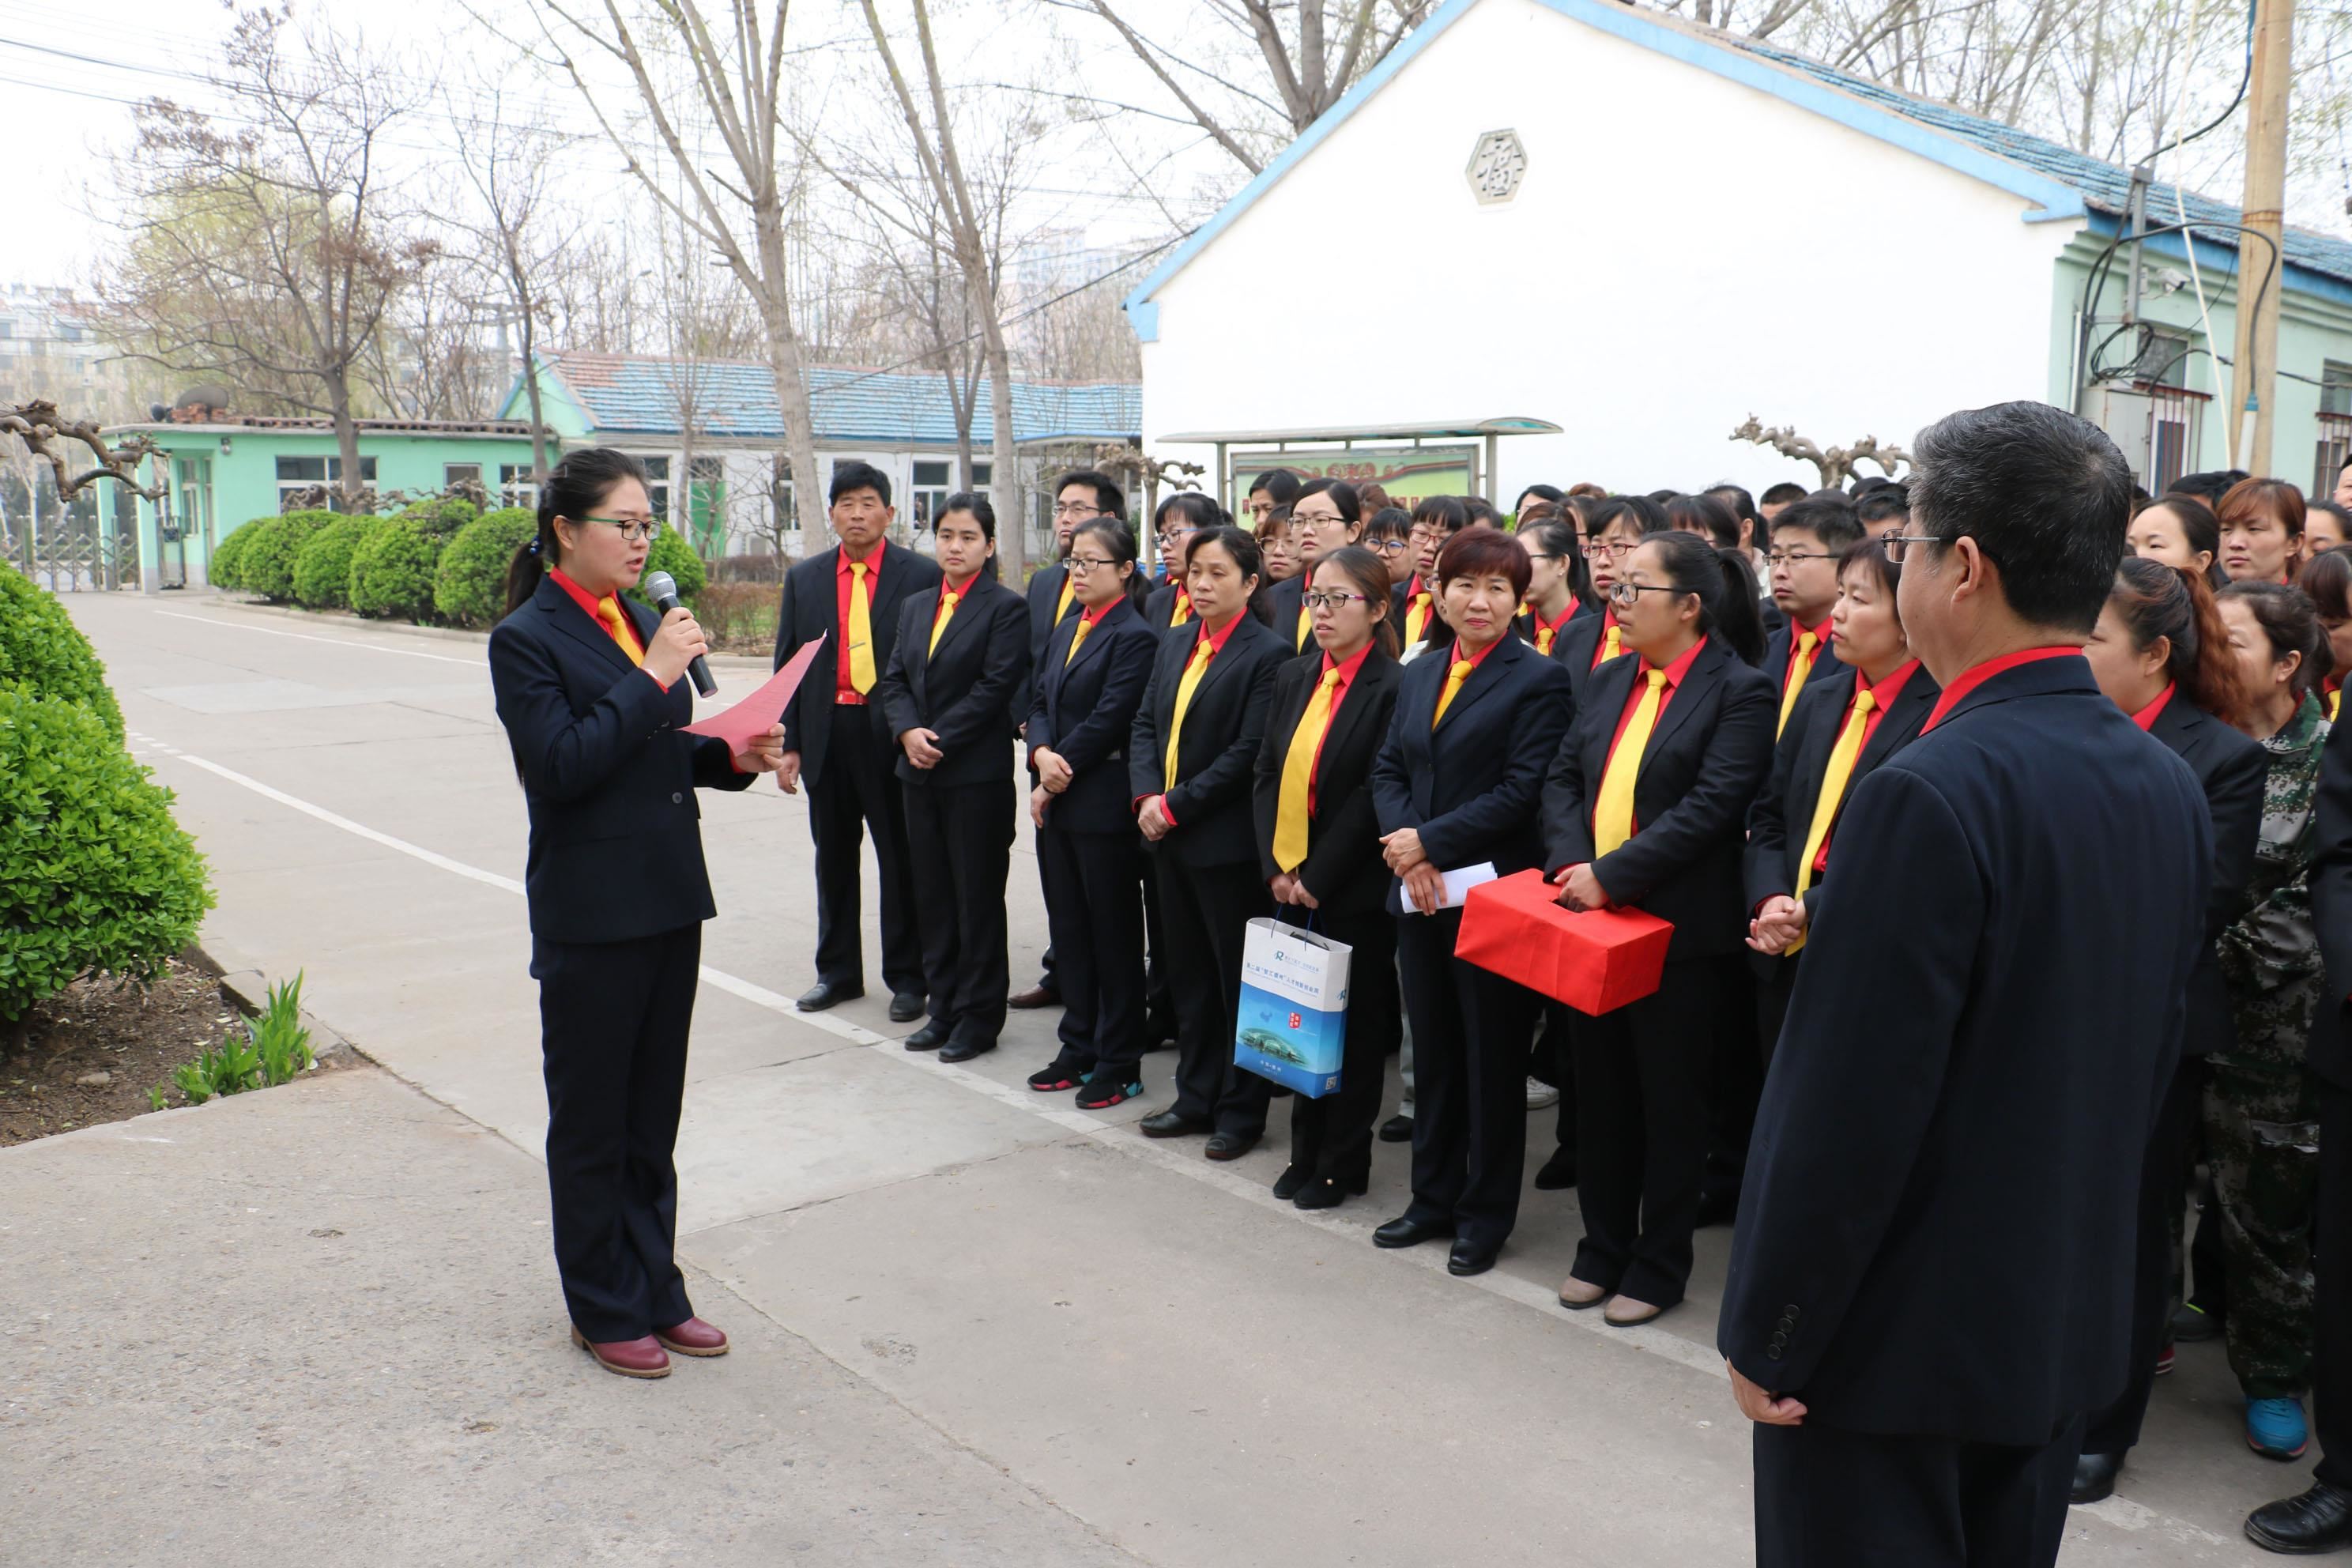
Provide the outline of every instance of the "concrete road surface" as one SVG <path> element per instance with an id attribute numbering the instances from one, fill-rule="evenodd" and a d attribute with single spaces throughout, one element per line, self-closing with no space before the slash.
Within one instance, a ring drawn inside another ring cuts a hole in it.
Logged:
<path id="1" fill-rule="evenodd" d="M 1381 1144 L 1370 1197 L 1314 1215 L 1271 1199 L 1286 1132 L 1229 1167 L 1126 1125 L 1166 1100 L 1170 1058 L 1148 1058 L 1146 1098 L 1098 1117 L 1021 1085 L 1050 1053 L 1051 1016 L 1016 1014 L 1001 1051 L 959 1069 L 901 1050 L 883 1013 L 868 873 L 866 1000 L 811 1018 L 788 1001 L 814 979 L 811 856 L 803 803 L 769 787 L 701 799 L 719 918 L 709 925 L 681 1145 L 681 1243 L 704 1309 L 743 1337 L 737 1355 L 642 1388 L 600 1373 L 569 1349 L 534 1184 L 545 1114 L 521 897 L 524 818 L 477 640 L 296 617 L 176 594 L 68 596 L 109 666 L 134 740 L 209 855 L 221 896 L 204 941 L 226 965 L 308 974 L 307 1005 L 440 1109 L 363 1076 L 0 1154 L 0 1221 L 34 1238 L 35 1270 L 0 1269 L 0 1317 L 11 1337 L 0 1541 L 31 1526 L 48 1560 L 215 1562 L 124 1542 L 237 1541 L 304 1563 L 464 1561 L 555 1561 L 532 1542 L 645 1560 L 961 1562 L 1137 1560 L 1173 1565 L 1572 1562 L 1734 1564 L 1750 1560 L 1748 1439 L 1711 1345 L 1727 1235 L 1703 1232 L 1690 1301 L 1652 1328 L 1616 1331 L 1552 1302 L 1580 1229 L 1574 1195 L 1530 1193 L 1500 1267 L 1475 1281 L 1448 1278 L 1442 1248 L 1377 1252 L 1368 1232 L 1403 1205 L 1406 1151 Z M 2248 1507 L 2307 1484 L 2304 1471 L 2251 1457 L 2219 1346 L 2184 1346 L 2116 1500 L 2073 1514 L 2066 1563 L 2261 1563 L 2238 1529 Z M 1045 927 L 1025 830 L 1010 882 L 1016 984 L 1031 978 Z M 106 1531 L 42 1525 L 77 1483 L 68 1451 L 106 1469 Z M 690 1508 L 615 1506 L 672 1443 L 688 1454 Z M 253 1225 L 214 1200 L 235 1177 L 226 1126 L 252 1140 Z M 285 1442 L 286 1492 L 257 1510 L 254 1447 Z M 365 1264 L 337 1276 L 310 1270 L 312 1226 Z M 463 1422 L 505 1422 L 530 1391 L 525 1451 Z M 748 689 L 761 666 L 727 661 L 720 700 Z M 1549 1111 L 1530 1118 L 1530 1163 L 1550 1151 Z M 124 1143 L 154 1125 L 205 1150 Z M 244 1510 L 234 1530 L 196 1528 L 206 1507 Z M 173 1197 L 172 1158 L 191 1162 L 184 1203 Z M 203 1452 L 246 1456 L 215 1474 Z"/>

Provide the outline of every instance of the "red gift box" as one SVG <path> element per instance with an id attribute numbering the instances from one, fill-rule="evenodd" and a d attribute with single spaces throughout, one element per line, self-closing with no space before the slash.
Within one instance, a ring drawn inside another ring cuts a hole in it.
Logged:
<path id="1" fill-rule="evenodd" d="M 1588 1015 L 1601 1016 L 1657 991 L 1673 931 L 1671 923 L 1632 907 L 1578 912 L 1557 903 L 1558 891 L 1538 869 L 1528 869 L 1472 888 L 1465 897 L 1454 955 Z"/>

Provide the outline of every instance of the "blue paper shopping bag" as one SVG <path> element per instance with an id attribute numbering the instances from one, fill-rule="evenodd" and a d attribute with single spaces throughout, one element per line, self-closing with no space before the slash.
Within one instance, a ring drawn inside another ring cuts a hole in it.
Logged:
<path id="1" fill-rule="evenodd" d="M 1324 1097 L 1339 1088 L 1351 948 L 1268 918 L 1248 921 L 1234 1052 L 1236 1065 L 1308 1097 Z"/>

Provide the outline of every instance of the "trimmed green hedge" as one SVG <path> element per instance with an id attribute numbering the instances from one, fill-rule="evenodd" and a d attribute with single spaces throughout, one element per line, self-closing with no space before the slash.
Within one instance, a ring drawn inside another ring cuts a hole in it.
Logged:
<path id="1" fill-rule="evenodd" d="M 140 981 L 152 979 L 192 941 L 212 898 L 202 857 L 172 816 L 170 793 L 153 784 L 98 715 L 80 704 L 36 695 L 27 688 L 0 686 L 0 1024 L 13 1023 L 82 973 L 96 971 Z"/>
<path id="2" fill-rule="evenodd" d="M 349 607 L 352 562 L 359 544 L 379 520 L 364 516 L 340 516 L 310 536 L 297 555 L 293 579 L 294 596 L 299 604 L 311 608 Z"/>
<path id="3" fill-rule="evenodd" d="M 434 586 L 433 605 L 444 618 L 461 625 L 488 627 L 501 618 L 505 603 L 505 577 L 514 553 L 536 533 L 536 512 L 522 508 L 505 508 L 485 513 L 461 529 L 442 552 Z"/>
<path id="4" fill-rule="evenodd" d="M 349 593 L 350 606 L 362 615 L 426 620 L 432 612 L 440 542 L 417 520 L 403 517 L 374 519 L 359 541 L 352 558 Z"/>
<path id="5" fill-rule="evenodd" d="M 241 559 L 257 534 L 257 525 L 270 519 L 257 518 L 247 521 L 234 530 L 215 547 L 206 566 L 207 580 L 213 586 L 224 589 L 238 589 L 242 587 L 240 579 Z"/>
<path id="6" fill-rule="evenodd" d="M 397 514 L 402 519 L 418 522 L 425 531 L 444 546 L 465 527 L 475 521 L 480 512 L 474 503 L 460 497 L 415 502 Z"/>
<path id="7" fill-rule="evenodd" d="M 668 572 L 676 581 L 681 601 L 690 609 L 706 585 L 709 577 L 704 563 L 686 538 L 676 530 L 665 529 L 649 550 L 646 571 L 647 575 L 656 571 Z M 640 587 L 628 589 L 628 596 L 648 605 L 652 602 Z"/>
<path id="8" fill-rule="evenodd" d="M 236 560 L 238 588 L 280 602 L 295 597 L 294 569 L 301 549 L 319 530 L 337 521 L 339 515 L 327 510 L 296 510 L 249 523 L 239 533 L 251 530 L 254 536 Z"/>
<path id="9" fill-rule="evenodd" d="M 13 567 L 0 566 L 0 686 L 13 685 L 34 696 L 62 700 L 88 710 L 120 747 L 123 735 L 122 719 L 101 663 L 57 596 L 30 581 Z"/>

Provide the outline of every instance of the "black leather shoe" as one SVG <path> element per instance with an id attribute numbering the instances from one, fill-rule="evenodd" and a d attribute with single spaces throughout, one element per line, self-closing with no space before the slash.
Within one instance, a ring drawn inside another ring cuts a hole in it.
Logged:
<path id="1" fill-rule="evenodd" d="M 2263 1505 L 2248 1516 L 2243 1528 L 2248 1538 L 2269 1552 L 2291 1554 L 2318 1554 L 2352 1547 L 2352 1489 L 2320 1481 L 2302 1494 Z"/>
<path id="2" fill-rule="evenodd" d="M 795 1008 L 803 1012 L 815 1012 L 826 1010 L 843 1002 L 857 999 L 865 994 L 863 985 L 821 981 L 795 1000 Z"/>
<path id="3" fill-rule="evenodd" d="M 2075 1465 L 2069 1500 L 2071 1506 L 2095 1503 L 2111 1497 L 2124 1463 L 2124 1454 L 2086 1454 L 2080 1455 Z"/>
<path id="4" fill-rule="evenodd" d="M 1373 1231 L 1372 1240 L 1376 1247 L 1393 1249 L 1412 1247 L 1429 1241 L 1451 1237 L 1454 1233 L 1451 1222 L 1416 1220 L 1406 1215 L 1385 1223 Z"/>
<path id="5" fill-rule="evenodd" d="M 1391 1117 L 1380 1125 L 1377 1135 L 1380 1141 L 1391 1142 L 1410 1142 L 1412 1132 L 1413 1122 L 1411 1115 L 1401 1114 Z"/>
<path id="6" fill-rule="evenodd" d="M 1062 1000 L 1058 992 L 1041 984 L 1013 994 L 1008 998 L 1008 1006 L 1015 1010 L 1030 1010 L 1060 1005 Z"/>
<path id="7" fill-rule="evenodd" d="M 1172 1107 L 1146 1117 L 1135 1124 L 1144 1135 L 1153 1138 L 1168 1138 L 1204 1133 L 1211 1130 L 1209 1123 L 1184 1115 Z"/>
<path id="8" fill-rule="evenodd" d="M 1286 1166 L 1272 1186 L 1272 1195 L 1279 1200 L 1287 1201 L 1295 1198 L 1312 1180 L 1311 1171 L 1294 1163 Z"/>
<path id="9" fill-rule="evenodd" d="M 1494 1265 L 1500 1247 L 1457 1240 L 1449 1255 L 1447 1268 L 1450 1274 L 1458 1277 L 1472 1277 L 1488 1271 Z"/>
<path id="10" fill-rule="evenodd" d="M 938 1059 L 944 1063 L 953 1064 L 970 1060 L 996 1048 L 997 1041 L 991 1039 L 983 1041 L 951 1041 L 940 1052 Z"/>
<path id="11" fill-rule="evenodd" d="M 1338 1206 L 1349 1194 L 1362 1195 L 1368 1191 L 1368 1177 L 1360 1177 L 1346 1183 L 1327 1179 L 1309 1182 L 1293 1199 L 1294 1206 L 1303 1210 L 1315 1210 Z"/>
<path id="12" fill-rule="evenodd" d="M 888 1007 L 888 1016 L 892 1022 L 908 1022 L 922 1016 L 927 1009 L 927 996 L 920 991 L 908 991 L 894 994 Z"/>
<path id="13" fill-rule="evenodd" d="M 1240 1134 L 1219 1131 L 1211 1134 L 1202 1151 L 1207 1159 L 1223 1162 L 1238 1159 L 1249 1152 L 1260 1140 L 1257 1134 Z"/>
<path id="14" fill-rule="evenodd" d="M 1577 1159 L 1574 1150 L 1563 1145 L 1559 1147 L 1538 1170 L 1532 1182 L 1536 1190 L 1555 1191 L 1573 1189 L 1577 1184 Z"/>
<path id="15" fill-rule="evenodd" d="M 908 1051 L 918 1052 L 936 1050 L 948 1044 L 951 1034 L 950 1026 L 938 1020 L 930 1020 L 902 1041 L 903 1047 Z"/>

